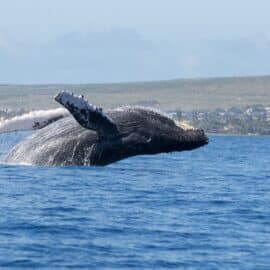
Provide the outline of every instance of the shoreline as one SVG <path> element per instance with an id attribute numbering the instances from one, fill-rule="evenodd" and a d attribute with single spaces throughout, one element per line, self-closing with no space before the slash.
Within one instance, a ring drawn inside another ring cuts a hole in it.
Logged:
<path id="1" fill-rule="evenodd" d="M 228 136 L 229 137 L 261 137 L 265 138 L 270 137 L 270 135 L 253 134 L 235 134 L 231 133 L 233 134 L 221 133 L 210 133 L 206 132 L 206 135 L 209 136 L 217 136 L 224 137 Z"/>

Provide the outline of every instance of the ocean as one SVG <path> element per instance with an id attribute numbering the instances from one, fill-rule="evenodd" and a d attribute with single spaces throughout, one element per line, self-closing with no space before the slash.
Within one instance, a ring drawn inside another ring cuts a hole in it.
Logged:
<path id="1" fill-rule="evenodd" d="M 270 168 L 269 163 L 270 137 L 210 136 L 210 144 L 194 151 L 150 156 L 139 156 L 118 162 L 106 167 L 49 167 L 17 166 L 0 163 L 0 269 L 164 269 L 265 269 L 270 270 Z M 0 135 L 0 153 L 2 157 L 14 144 L 28 134 L 27 131 Z"/>

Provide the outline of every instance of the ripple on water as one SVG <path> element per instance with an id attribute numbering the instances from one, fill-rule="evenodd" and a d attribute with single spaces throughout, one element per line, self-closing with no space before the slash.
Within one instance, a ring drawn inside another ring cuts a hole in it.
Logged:
<path id="1" fill-rule="evenodd" d="M 0 226 L 0 269 L 29 269 L 33 268 L 52 269 L 169 269 L 269 269 L 270 261 L 270 207 L 269 162 L 270 138 L 211 137 L 211 143 L 206 147 L 190 152 L 134 157 L 103 168 L 88 167 L 48 168 L 0 164 L 0 203 L 1 207 Z M 0 156 L 4 154 L 11 146 L 27 134 L 0 135 Z"/>

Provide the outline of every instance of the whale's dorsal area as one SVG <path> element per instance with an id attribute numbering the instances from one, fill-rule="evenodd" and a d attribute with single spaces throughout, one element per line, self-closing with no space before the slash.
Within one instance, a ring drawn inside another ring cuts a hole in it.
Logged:
<path id="1" fill-rule="evenodd" d="M 13 163 L 18 163 L 55 166 L 80 165 L 106 165 L 116 161 L 136 155 L 155 154 L 167 152 L 190 150 L 200 147 L 208 143 L 208 139 L 202 130 L 180 126 L 174 121 L 165 115 L 150 109 L 139 107 L 124 107 L 112 110 L 105 111 L 89 103 L 83 96 L 79 96 L 66 92 L 60 92 L 54 99 L 66 108 L 70 114 L 59 120 L 34 133 L 14 147 L 6 157 L 6 162 Z"/>

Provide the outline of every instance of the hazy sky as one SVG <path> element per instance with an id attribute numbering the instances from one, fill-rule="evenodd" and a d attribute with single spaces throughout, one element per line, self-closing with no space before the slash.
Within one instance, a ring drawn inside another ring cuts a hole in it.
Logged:
<path id="1" fill-rule="evenodd" d="M 262 0 L 237 0 L 215 1 L 147 0 L 126 1 L 116 0 L 111 1 L 55 0 L 16 0 L 0 0 L 0 83 L 80 83 L 152 80 L 176 78 L 221 76 L 256 75 L 270 74 L 270 2 Z"/>

